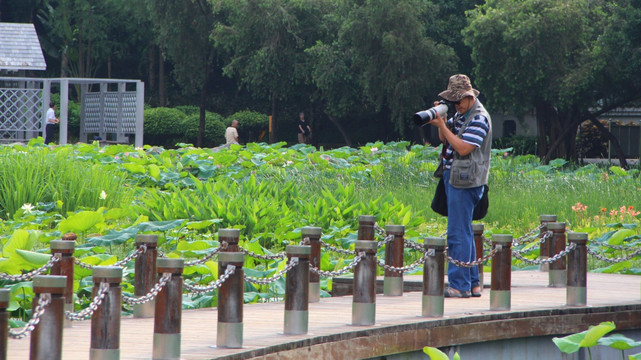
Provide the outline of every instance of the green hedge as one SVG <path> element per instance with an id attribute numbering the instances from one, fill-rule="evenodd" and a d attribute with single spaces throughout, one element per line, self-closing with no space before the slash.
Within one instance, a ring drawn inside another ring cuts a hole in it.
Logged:
<path id="1" fill-rule="evenodd" d="M 225 119 L 219 114 L 210 112 L 206 112 L 205 117 L 205 130 L 202 147 L 215 147 L 225 143 L 224 134 L 227 126 L 223 123 Z M 199 114 L 195 114 L 185 118 L 183 123 L 184 135 L 184 142 L 187 143 L 196 144 L 197 140 L 200 118 Z"/>
<path id="2" fill-rule="evenodd" d="M 176 109 L 160 107 L 158 108 L 145 109 L 144 114 L 144 138 L 146 144 L 162 146 L 166 148 L 174 148 L 175 144 L 182 141 L 184 137 L 184 123 L 186 116 L 182 111 Z"/>
<path id="3" fill-rule="evenodd" d="M 268 116 L 264 114 L 248 110 L 244 110 L 236 113 L 228 117 L 225 122 L 225 126 L 229 126 L 234 119 L 239 121 L 238 129 L 240 141 L 244 143 L 251 142 L 256 142 L 267 141 L 268 134 Z"/>

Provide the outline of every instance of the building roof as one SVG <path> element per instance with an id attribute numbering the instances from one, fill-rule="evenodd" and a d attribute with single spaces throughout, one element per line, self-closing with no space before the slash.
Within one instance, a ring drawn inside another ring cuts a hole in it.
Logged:
<path id="1" fill-rule="evenodd" d="M 46 64 L 35 28 L 33 24 L 9 23 L 0 23 L 0 70 L 9 70 L 13 71 L 24 70 L 46 70 Z"/>

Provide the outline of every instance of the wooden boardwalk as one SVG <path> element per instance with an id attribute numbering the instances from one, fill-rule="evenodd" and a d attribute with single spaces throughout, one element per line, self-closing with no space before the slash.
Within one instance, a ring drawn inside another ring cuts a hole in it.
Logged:
<path id="1" fill-rule="evenodd" d="M 351 326 L 352 296 L 324 298 L 318 303 L 311 303 L 309 309 L 309 333 L 305 335 L 283 336 L 284 303 L 251 304 L 244 307 L 244 340 L 242 349 L 216 349 L 217 312 L 216 308 L 183 311 L 182 332 L 182 359 L 196 360 L 208 359 L 357 359 L 361 355 L 372 354 L 372 347 L 387 347 L 375 350 L 377 354 L 400 352 L 422 349 L 427 335 L 431 339 L 429 345 L 442 346 L 449 341 L 447 333 L 441 329 L 457 332 L 457 340 L 472 342 L 488 340 L 488 332 L 500 337 L 502 331 L 486 331 L 481 325 L 499 326 L 498 321 L 516 321 L 517 333 L 506 325 L 505 336 L 534 336 L 543 332 L 558 334 L 583 330 L 594 322 L 614 320 L 618 328 L 641 328 L 640 276 L 588 273 L 588 307 L 572 308 L 566 306 L 566 288 L 548 288 L 548 274 L 536 271 L 512 272 L 512 309 L 508 311 L 489 311 L 489 289 L 485 289 L 481 298 L 458 299 L 445 299 L 445 316 L 441 318 L 421 318 L 421 292 L 409 292 L 400 297 L 376 296 L 376 326 Z M 124 317 L 121 323 L 121 359 L 151 359 L 153 339 L 153 319 L 136 319 Z M 63 359 L 89 359 L 90 321 L 80 321 L 64 329 Z M 9 339 L 8 359 L 29 359 L 29 337 L 19 340 Z M 531 321 L 537 317 L 544 318 L 547 329 L 536 328 Z M 422 277 L 406 277 L 406 280 L 421 281 Z M 489 274 L 485 274 L 485 284 L 490 283 Z M 524 318 L 530 319 L 528 323 L 517 323 Z M 475 327 L 465 327 L 473 323 Z"/>

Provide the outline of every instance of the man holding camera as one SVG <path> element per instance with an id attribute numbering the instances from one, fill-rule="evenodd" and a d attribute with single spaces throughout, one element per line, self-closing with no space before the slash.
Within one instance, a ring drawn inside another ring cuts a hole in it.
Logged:
<path id="1" fill-rule="evenodd" d="M 492 129 L 490 116 L 478 99 L 479 91 L 472 88 L 470 80 L 466 75 L 458 74 L 450 77 L 447 89 L 438 95 L 455 106 L 456 112 L 454 116 L 446 121 L 438 113 L 429 123 L 438 128 L 439 137 L 446 149 L 442 160 L 444 167 L 443 177 L 447 199 L 448 211 L 447 240 L 449 257 L 462 262 L 470 262 L 475 260 L 476 254 L 472 225 L 474 208 L 483 195 L 484 187 L 488 180 L 490 162 Z M 482 290 L 480 286 L 478 266 L 464 267 L 449 263 L 448 268 L 448 279 L 449 285 L 444 292 L 445 297 L 467 298 L 471 296 L 480 298 Z"/>

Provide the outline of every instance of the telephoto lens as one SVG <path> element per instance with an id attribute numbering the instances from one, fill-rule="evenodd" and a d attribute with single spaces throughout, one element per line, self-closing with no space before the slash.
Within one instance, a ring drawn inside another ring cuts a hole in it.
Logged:
<path id="1" fill-rule="evenodd" d="M 435 118 L 437 113 L 439 113 L 441 117 L 445 118 L 447 117 L 447 113 L 449 109 L 452 105 L 449 101 L 441 100 L 438 105 L 426 110 L 418 112 L 413 116 L 413 120 L 417 126 L 423 126 L 425 125 Z"/>

